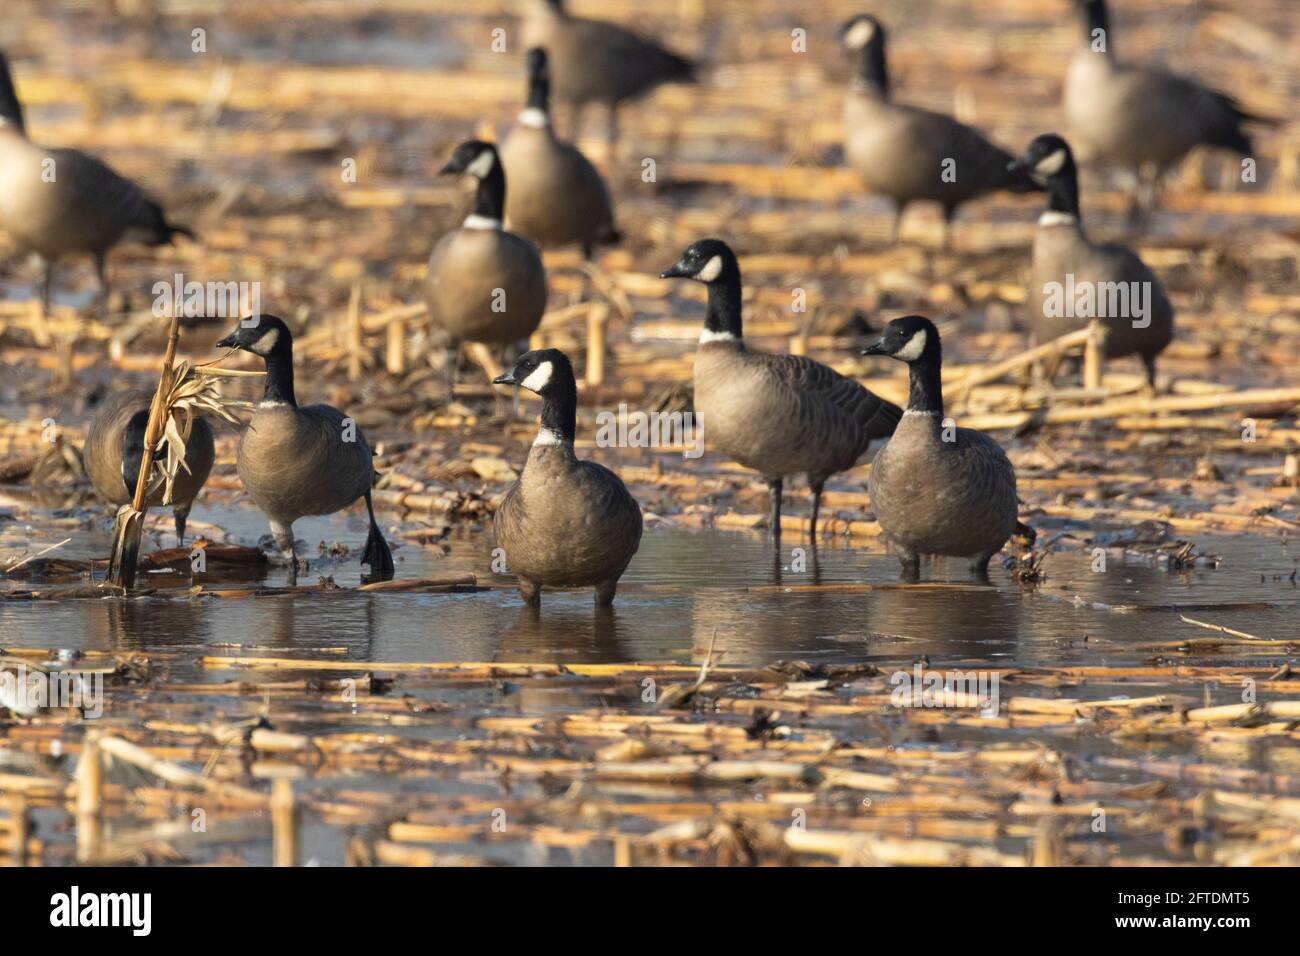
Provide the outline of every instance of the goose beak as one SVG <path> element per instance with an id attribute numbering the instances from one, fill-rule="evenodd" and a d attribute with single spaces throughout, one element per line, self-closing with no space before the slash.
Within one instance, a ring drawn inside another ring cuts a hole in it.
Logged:
<path id="1" fill-rule="evenodd" d="M 680 261 L 659 275 L 661 279 L 676 278 L 688 278 L 692 277 L 692 273 L 683 266 Z"/>
<path id="2" fill-rule="evenodd" d="M 861 354 L 864 356 L 871 355 L 889 355 L 890 353 L 882 340 L 862 350 Z"/>
<path id="3" fill-rule="evenodd" d="M 454 161 L 449 161 L 438 170 L 437 175 L 442 176 L 460 172 L 460 171 L 455 165 Z"/>
<path id="4" fill-rule="evenodd" d="M 1008 172 L 1030 172 L 1032 167 L 1026 158 L 1022 157 L 1012 160 L 1006 167 Z"/>
<path id="5" fill-rule="evenodd" d="M 515 385 L 519 384 L 513 371 L 503 373 L 492 380 L 492 384 L 497 385 Z"/>
<path id="6" fill-rule="evenodd" d="M 218 341 L 215 346 L 217 348 L 237 348 L 239 347 L 236 341 L 236 333 L 232 333 Z"/>

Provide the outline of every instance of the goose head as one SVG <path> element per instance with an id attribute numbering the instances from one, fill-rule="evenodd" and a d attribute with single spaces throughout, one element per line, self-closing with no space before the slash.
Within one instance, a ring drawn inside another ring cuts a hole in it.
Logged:
<path id="1" fill-rule="evenodd" d="M 258 314 L 241 319 L 236 329 L 216 343 L 216 347 L 244 350 L 264 358 L 289 347 L 292 341 L 292 335 L 284 321 L 277 316 L 266 314 Z"/>
<path id="2" fill-rule="evenodd" d="M 863 350 L 862 355 L 884 355 L 911 364 L 925 360 L 931 360 L 939 354 L 940 342 L 938 330 L 929 319 L 918 315 L 909 315 L 890 322 L 883 331 L 879 341 Z"/>
<path id="3" fill-rule="evenodd" d="M 545 399 L 554 398 L 566 393 L 572 393 L 577 389 L 570 359 L 558 349 L 548 348 L 528 351 L 519 357 L 513 369 L 494 378 L 493 384 L 519 386 L 535 393 Z"/>
<path id="4" fill-rule="evenodd" d="M 500 165 L 496 148 L 493 144 L 479 140 L 468 140 L 458 145 L 449 160 L 439 171 L 439 175 L 460 174 L 470 175 L 481 181 L 487 178 Z"/>
<path id="5" fill-rule="evenodd" d="M 687 247 L 674 265 L 661 274 L 661 278 L 688 278 L 708 285 L 739 277 L 739 267 L 735 255 L 726 243 L 717 239 L 702 239 Z"/>
<path id="6" fill-rule="evenodd" d="M 1054 133 L 1038 135 L 1028 146 L 1023 154 L 1008 164 L 1009 171 L 1025 171 L 1042 183 L 1048 181 L 1073 165 L 1072 149 L 1062 137 Z"/>

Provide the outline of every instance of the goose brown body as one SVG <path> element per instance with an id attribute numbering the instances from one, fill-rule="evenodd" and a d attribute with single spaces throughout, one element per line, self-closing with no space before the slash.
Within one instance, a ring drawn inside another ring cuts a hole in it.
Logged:
<path id="1" fill-rule="evenodd" d="M 287 527 L 303 516 L 332 514 L 351 505 L 370 490 L 373 479 L 373 453 L 362 431 L 352 422 L 355 440 L 347 441 L 347 418 L 339 409 L 323 404 L 300 407 L 284 404 L 264 404 L 256 409 L 241 437 L 237 457 L 237 471 L 247 493 L 273 524 Z"/>
<path id="2" fill-rule="evenodd" d="M 510 572 L 535 584 L 558 587 L 585 587 L 620 578 L 638 549 L 642 530 L 641 509 L 620 478 L 612 471 L 597 463 L 577 459 L 570 445 L 534 445 L 518 481 L 510 489 L 493 519 L 497 545 L 504 549 Z"/>
<path id="3" fill-rule="evenodd" d="M 112 394 L 100 404 L 87 435 L 84 451 L 86 471 L 100 498 L 109 504 L 119 506 L 133 500 L 134 484 L 128 489 L 124 474 L 124 439 L 128 422 L 138 414 L 148 412 L 153 396 L 148 390 L 135 389 Z M 214 460 L 214 439 L 210 426 L 203 418 L 194 421 L 186 448 L 186 467 L 180 468 L 173 485 L 173 507 L 187 511 L 209 476 Z M 161 504 L 163 491 L 159 490 L 149 497 L 148 504 L 153 507 Z M 133 477 L 139 464 L 137 459 L 128 470 Z"/>
<path id="4" fill-rule="evenodd" d="M 999 444 L 979 431 L 950 427 L 946 441 L 941 416 L 906 412 L 891 439 L 874 459 L 869 478 L 870 502 L 885 535 L 899 554 L 923 554 L 978 558 L 997 553 L 1017 529 L 1018 502 L 1014 470 Z"/>
<path id="5" fill-rule="evenodd" d="M 513 233 L 497 228 L 458 228 L 444 235 L 436 244 L 429 259 L 426 293 L 432 322 L 455 340 L 507 345 L 532 335 L 544 314 L 547 295 L 545 272 L 540 255 L 532 243 Z"/>
<path id="6" fill-rule="evenodd" d="M 738 462 L 768 478 L 807 475 L 810 484 L 820 483 L 835 473 L 849 469 L 867 452 L 871 443 L 891 435 L 901 413 L 898 407 L 882 400 L 856 382 L 815 361 L 799 356 L 771 354 L 750 350 L 740 340 L 702 343 L 697 350 L 694 377 L 695 411 L 701 416 L 707 443 Z"/>
<path id="7" fill-rule="evenodd" d="M 525 48 L 540 47 L 546 49 L 551 59 L 554 94 L 573 106 L 596 103 L 612 106 L 644 94 L 666 82 L 689 82 L 693 80 L 693 66 L 691 62 L 632 32 L 612 23 L 568 15 L 557 0 L 531 0 L 523 22 L 522 39 Z"/>

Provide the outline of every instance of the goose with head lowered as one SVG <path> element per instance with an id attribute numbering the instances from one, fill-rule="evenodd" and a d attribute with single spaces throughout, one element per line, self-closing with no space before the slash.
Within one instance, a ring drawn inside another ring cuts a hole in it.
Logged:
<path id="1" fill-rule="evenodd" d="M 447 391 L 451 401 L 457 351 L 463 341 L 505 346 L 527 338 L 538 328 L 547 302 L 547 279 L 541 256 L 532 242 L 503 228 L 507 181 L 498 150 L 490 143 L 473 140 L 460 143 L 440 174 L 466 174 L 477 181 L 472 211 L 461 226 L 440 237 L 429 258 L 425 290 L 431 320 L 448 338 Z"/>
<path id="2" fill-rule="evenodd" d="M 169 222 L 162 208 L 136 184 L 118 174 L 99 159 L 77 149 L 47 149 L 28 140 L 21 106 L 17 97 L 6 58 L 0 52 L 0 226 L 24 252 L 35 252 L 45 264 L 40 289 L 45 306 L 49 306 L 55 263 L 67 254 L 88 253 L 93 256 L 101 289 L 99 304 L 101 314 L 107 307 L 109 288 L 107 273 L 107 252 L 125 238 L 136 238 L 154 247 L 171 243 L 178 234 L 193 238 L 191 230 Z"/>
<path id="3" fill-rule="evenodd" d="M 522 42 L 526 50 L 539 46 L 548 50 L 551 60 L 556 97 L 570 106 L 572 115 L 570 137 L 576 140 L 580 133 L 580 119 L 583 108 L 592 103 L 604 105 L 608 111 L 607 142 L 612 149 L 618 138 L 617 111 L 622 103 L 648 93 L 661 84 L 672 82 L 694 83 L 694 66 L 692 62 L 635 33 L 615 24 L 570 15 L 564 8 L 563 0 L 527 0 L 529 5 L 523 23 Z"/>
<path id="4" fill-rule="evenodd" d="M 917 579 L 921 554 L 969 558 L 971 570 L 984 577 L 990 560 L 1016 531 L 1032 538 L 1033 532 L 1019 522 L 1015 470 L 1000 445 L 982 432 L 957 426 L 945 420 L 941 382 L 941 345 L 938 330 L 927 318 L 913 315 L 891 321 L 877 343 L 864 350 L 863 355 L 885 355 L 909 364 L 909 401 L 897 429 L 872 464 L 869 479 L 870 503 L 884 534 L 901 562 L 905 578 Z"/>
<path id="5" fill-rule="evenodd" d="M 817 520 L 824 483 L 833 475 L 853 467 L 868 451 L 872 443 L 888 438 L 899 421 L 901 409 L 819 362 L 800 356 L 764 353 L 747 348 L 742 332 L 742 285 L 739 264 L 728 244 L 715 238 L 694 242 L 662 277 L 694 279 L 708 289 L 704 328 L 699 341 L 694 370 L 694 407 L 708 444 L 763 476 L 770 488 L 772 537 L 779 545 L 781 502 L 784 478 L 805 474 L 812 492 L 810 537 L 815 545 Z"/>
<path id="6" fill-rule="evenodd" d="M 939 202 L 944 216 L 944 243 L 948 240 L 948 225 L 960 204 L 995 191 L 1032 192 L 1041 188 L 1029 177 L 1006 168 L 1012 156 L 986 139 L 980 132 L 945 115 L 892 100 L 885 54 L 886 32 L 878 19 L 868 13 L 851 18 L 839 31 L 842 44 L 862 59 L 844 105 L 845 158 L 870 190 L 889 198 L 896 204 L 892 238 L 896 240 L 905 206 L 916 200 Z"/>
<path id="7" fill-rule="evenodd" d="M 527 105 L 499 151 L 509 184 L 505 209 L 507 225 L 546 249 L 580 242 L 585 258 L 591 258 L 595 245 L 617 243 L 621 237 L 615 226 L 608 189 L 597 170 L 575 146 L 557 139 L 552 128 L 549 107 L 549 76 L 546 50 L 536 48 L 528 52 L 529 93 Z"/>
<path id="8" fill-rule="evenodd" d="M 616 473 L 596 462 L 580 460 L 575 453 L 577 391 L 572 366 L 565 354 L 553 348 L 525 352 L 512 370 L 496 378 L 493 384 L 514 385 L 539 394 L 543 403 L 539 430 L 520 476 L 507 493 L 494 517 L 496 545 L 503 550 L 507 569 L 516 575 L 521 596 L 530 604 L 538 604 L 542 587 L 594 587 L 598 605 L 612 604 L 619 580 L 638 549 L 642 531 L 641 508 Z"/>
<path id="9" fill-rule="evenodd" d="M 280 317 L 263 313 L 242 319 L 236 329 L 217 343 L 217 347 L 245 350 L 263 359 L 267 369 L 263 396 L 240 439 L 236 468 L 246 492 L 267 516 L 275 542 L 289 561 L 291 581 L 296 581 L 297 563 L 292 525 L 300 517 L 333 514 L 364 498 L 369 520 L 369 533 L 360 561 L 369 567 L 370 580 L 390 580 L 394 574 L 392 554 L 375 519 L 372 500 L 373 452 L 357 423 L 332 406 L 321 404 L 299 407 L 295 393 L 291 332 Z"/>
<path id="10" fill-rule="evenodd" d="M 110 395 L 99 406 L 91 425 L 84 448 L 85 467 L 99 497 L 107 503 L 119 507 L 133 501 L 143 457 L 147 425 L 153 393 L 142 389 L 130 389 Z M 178 547 L 184 547 L 186 522 L 194 501 L 209 476 L 214 460 L 214 440 L 212 431 L 206 420 L 200 417 L 192 422 L 189 437 L 185 444 L 184 464 L 176 475 L 169 503 L 173 510 Z M 150 507 L 163 504 L 164 490 L 160 488 L 146 499 Z"/>
<path id="11" fill-rule="evenodd" d="M 1275 121 L 1245 112 L 1232 97 L 1208 88 L 1195 79 L 1178 75 L 1153 64 L 1122 62 L 1116 58 L 1107 0 L 1075 0 L 1082 16 L 1084 33 L 1067 69 L 1063 95 L 1064 112 L 1072 136 L 1087 159 L 1128 169 L 1137 179 L 1129 213 L 1136 215 L 1153 207 L 1160 176 L 1199 144 L 1247 156 L 1254 154 L 1251 139 L 1243 127 L 1250 122 L 1273 125 Z"/>
<path id="12" fill-rule="evenodd" d="M 1106 330 L 1104 354 L 1109 359 L 1135 354 L 1142 359 L 1150 386 L 1155 387 L 1156 358 L 1172 340 L 1174 310 L 1157 277 L 1133 251 L 1118 243 L 1095 244 L 1087 238 L 1080 221 L 1078 177 L 1070 145 L 1055 133 L 1036 137 L 1013 165 L 1046 181 L 1048 196 L 1047 208 L 1039 218 L 1034 241 L 1031 283 L 1027 305 L 1032 335 L 1037 342 L 1045 342 L 1099 319 Z"/>

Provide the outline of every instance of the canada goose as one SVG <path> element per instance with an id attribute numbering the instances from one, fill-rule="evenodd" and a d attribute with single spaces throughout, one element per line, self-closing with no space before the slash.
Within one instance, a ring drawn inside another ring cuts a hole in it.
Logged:
<path id="1" fill-rule="evenodd" d="M 1272 123 L 1243 111 L 1231 97 L 1161 68 L 1117 62 L 1106 0 L 1076 0 L 1084 20 L 1085 34 L 1068 67 L 1063 92 L 1063 105 L 1069 126 L 1085 157 L 1132 170 L 1137 180 L 1130 212 L 1138 213 L 1143 205 L 1153 205 L 1159 176 L 1197 145 L 1217 146 L 1246 156 L 1252 154 L 1252 142 L 1241 126 L 1247 122 Z"/>
<path id="2" fill-rule="evenodd" d="M 106 398 L 99 406 L 88 433 L 84 448 L 84 458 L 86 470 L 100 498 L 111 505 L 120 506 L 133 501 L 144 450 L 144 441 L 153 392 L 136 389 L 117 393 Z M 204 418 L 196 418 L 186 445 L 185 463 L 177 475 L 173 486 L 172 503 L 178 547 L 184 547 L 186 521 L 194 501 L 207 479 L 214 461 L 214 442 L 212 430 Z M 162 493 L 161 488 L 147 500 L 150 506 L 162 503 Z"/>
<path id="3" fill-rule="evenodd" d="M 42 299 L 48 309 L 55 261 L 69 253 L 92 253 L 101 287 L 100 310 L 107 308 L 109 286 L 106 268 L 107 252 L 128 234 L 154 246 L 170 243 L 177 234 L 194 237 L 190 229 L 169 223 L 161 207 L 136 184 L 123 177 L 95 157 L 75 149 L 45 149 L 27 139 L 21 105 L 16 95 L 7 60 L 0 52 L 0 227 L 10 234 L 21 249 L 39 254 L 44 264 L 41 286 Z"/>
<path id="4" fill-rule="evenodd" d="M 944 243 L 948 238 L 948 225 L 960 203 L 1000 189 L 1020 193 L 1041 189 L 1030 177 L 1007 170 L 1011 155 L 988 141 L 980 132 L 946 115 L 891 101 L 886 63 L 884 28 L 874 16 L 862 13 L 846 22 L 839 33 L 843 46 L 861 56 L 860 73 L 854 78 L 846 99 L 844 115 L 846 160 L 858 173 L 869 190 L 891 198 L 896 208 L 891 240 L 896 240 L 905 206 L 916 199 L 940 202 L 944 217 Z"/>
<path id="5" fill-rule="evenodd" d="M 909 402 L 895 433 L 873 461 L 869 478 L 870 502 L 887 540 L 891 543 L 908 579 L 918 577 L 920 554 L 969 557 L 972 571 L 984 576 L 990 559 L 1018 529 L 1018 508 L 1014 468 L 998 443 L 979 431 L 945 423 L 941 383 L 941 345 L 938 331 L 928 319 L 914 315 L 890 321 L 878 342 L 864 350 L 863 355 L 885 355 L 909 363 Z"/>
<path id="6" fill-rule="evenodd" d="M 571 139 L 577 140 L 581 130 L 581 112 L 588 103 L 604 104 L 608 112 L 607 140 L 612 148 L 617 139 L 617 109 L 623 101 L 638 97 L 667 82 L 694 82 L 694 64 L 651 41 L 612 23 L 572 16 L 565 11 L 561 0 L 530 0 L 523 24 L 522 41 L 525 48 L 542 47 L 550 53 L 555 96 L 571 107 Z"/>
<path id="7" fill-rule="evenodd" d="M 457 348 L 462 341 L 507 345 L 529 337 L 536 329 L 544 313 L 547 297 L 546 273 L 539 252 L 531 242 L 501 227 L 506 193 L 506 178 L 497 150 L 492 144 L 480 141 L 461 142 L 439 174 L 464 173 L 478 180 L 473 209 L 460 228 L 449 231 L 434 245 L 428 265 L 426 291 L 431 321 L 448 335 L 447 391 L 451 399 Z"/>
<path id="8" fill-rule="evenodd" d="M 494 379 L 494 384 L 516 385 L 538 394 L 543 402 L 539 430 L 520 476 L 507 493 L 494 518 L 496 544 L 503 550 L 507 568 L 517 575 L 520 594 L 527 603 L 539 603 L 541 587 L 595 587 L 596 604 L 611 605 L 621 576 L 638 549 L 643 522 L 639 506 L 617 474 L 597 463 L 578 459 L 574 451 L 577 393 L 570 359 L 557 349 L 526 351 L 511 371 Z"/>
<path id="9" fill-rule="evenodd" d="M 546 248 L 580 241 L 585 258 L 590 258 L 595 244 L 615 243 L 621 238 L 614 225 L 609 193 L 597 170 L 575 146 L 557 139 L 552 128 L 548 103 L 549 82 L 546 52 L 538 47 L 528 53 L 529 91 L 527 105 L 499 152 L 510 185 L 505 208 L 507 225 Z"/>
<path id="10" fill-rule="evenodd" d="M 355 421 L 334 407 L 323 404 L 299 407 L 295 397 L 291 332 L 281 318 L 264 314 L 243 319 L 235 330 L 216 344 L 218 348 L 244 349 L 265 360 L 266 373 L 263 397 L 240 439 L 236 468 L 246 492 L 266 515 L 276 542 L 290 563 L 290 580 L 296 581 L 297 565 L 292 525 L 300 517 L 335 513 L 364 496 L 369 519 L 369 533 L 360 563 L 369 566 L 371 580 L 389 580 L 395 574 L 391 552 L 375 520 L 371 492 L 374 476 L 371 447 Z"/>
<path id="11" fill-rule="evenodd" d="M 779 544 L 781 497 L 784 477 L 805 474 L 813 494 L 809 536 L 815 545 L 817 520 L 824 483 L 831 475 L 850 468 L 867 452 L 871 443 L 893 434 L 902 410 L 826 366 L 805 357 L 754 351 L 745 346 L 742 333 L 741 276 L 736 257 L 726 243 L 716 239 L 703 239 L 689 246 L 662 278 L 689 278 L 706 284 L 708 291 L 704 328 L 699 341 L 694 372 L 694 407 L 709 442 L 734 460 L 762 475 L 770 486 L 772 538 Z"/>
<path id="12" fill-rule="evenodd" d="M 1044 342 L 1080 327 L 1096 317 L 1107 329 L 1104 353 L 1110 359 L 1137 353 L 1144 363 L 1149 384 L 1155 385 L 1155 359 L 1173 338 L 1173 309 L 1156 275 L 1129 248 L 1116 243 L 1094 244 L 1087 239 L 1080 223 L 1077 172 L 1070 146 L 1057 134 L 1045 134 L 1035 138 L 1014 166 L 1046 180 L 1049 207 L 1039 218 L 1033 248 L 1033 265 L 1027 313 L 1034 340 Z"/>

